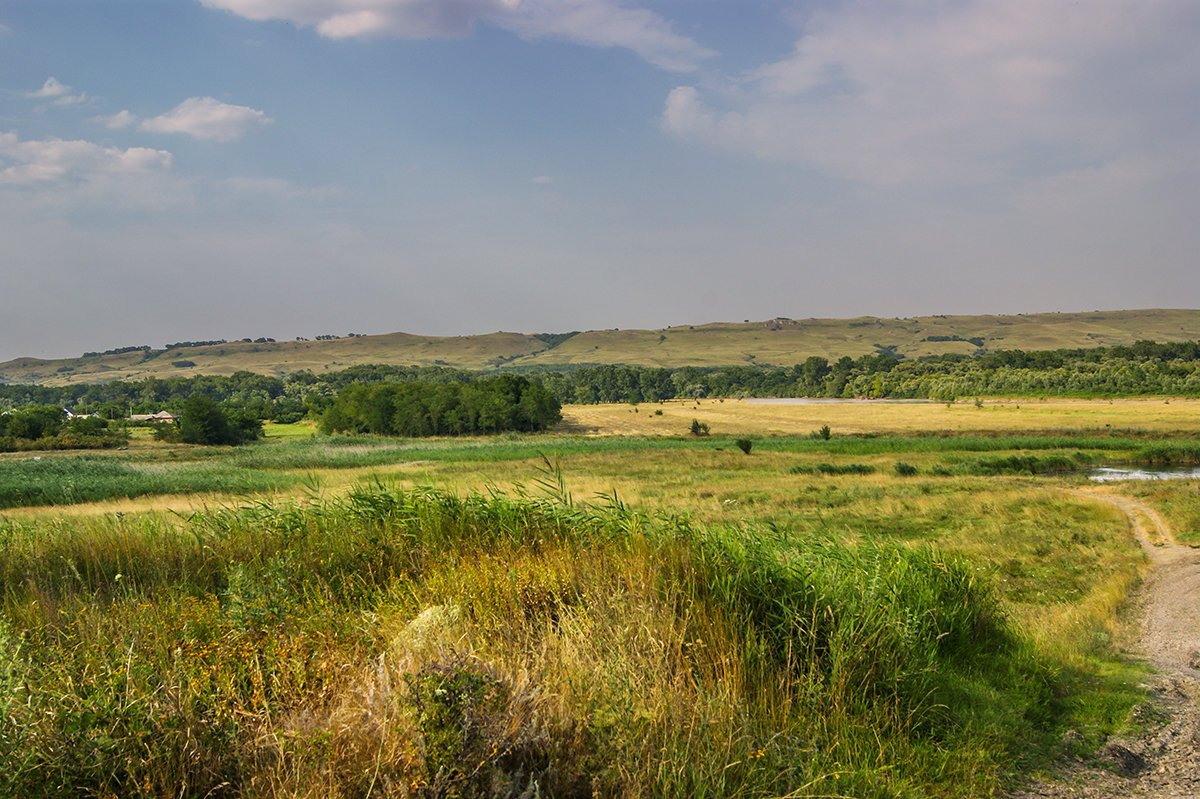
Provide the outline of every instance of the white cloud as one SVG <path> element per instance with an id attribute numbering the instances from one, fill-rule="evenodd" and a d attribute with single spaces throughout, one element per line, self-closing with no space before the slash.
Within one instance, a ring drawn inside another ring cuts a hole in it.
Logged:
<path id="1" fill-rule="evenodd" d="M 846 2 L 813 14 L 790 56 L 747 75 L 736 92 L 721 96 L 689 86 L 678 87 L 666 98 L 662 118 L 664 128 L 686 139 L 744 152 L 765 160 L 790 162 L 859 181 L 894 185 L 975 183 L 1077 169 L 1118 157 L 1156 141 L 1192 135 L 1195 111 L 1181 111 L 1200 90 L 1200 54 L 1193 37 L 1200 22 L 1200 4 L 1177 1 L 1105 0 L 1084 5 L 1028 0 L 959 2 Z"/>
<path id="2" fill-rule="evenodd" d="M 626 7 L 610 0 L 201 0 L 206 6 L 226 10 L 253 20 L 283 19 L 298 25 L 315 28 L 320 35 L 336 39 L 358 37 L 439 38 L 468 36 L 475 23 L 482 20 L 530 39 L 554 38 L 594 47 L 627 48 L 651 63 L 668 70 L 685 71 L 695 69 L 701 61 L 714 54 L 689 38 L 674 33 L 666 20 L 650 11 Z"/>
<path id="3" fill-rule="evenodd" d="M 589 46 L 627 48 L 654 65 L 673 71 L 690 71 L 715 53 L 686 37 L 675 34 L 667 21 L 647 10 L 626 8 L 614 3 L 597 0 L 525 0 L 514 4 L 510 12 L 495 19 L 496 24 L 529 38 L 557 38 Z"/>
<path id="4" fill-rule="evenodd" d="M 302 186 L 283 179 L 271 178 L 233 177 L 219 181 L 219 187 L 232 194 L 254 196 L 258 198 L 267 197 L 277 200 L 297 200 L 307 202 L 327 202 L 345 198 L 346 194 L 342 188 L 334 186 Z"/>
<path id="5" fill-rule="evenodd" d="M 144 131 L 160 133 L 184 133 L 199 139 L 226 142 L 236 140 L 249 132 L 270 123 L 272 119 L 263 112 L 244 106 L 226 104 L 211 97 L 188 98 L 166 114 L 142 121 L 138 128 Z"/>
<path id="6" fill-rule="evenodd" d="M 70 92 L 70 87 L 64 85 L 51 75 L 44 83 L 41 89 L 34 92 L 26 93 L 26 96 L 32 98 L 44 98 L 57 97 Z"/>
<path id="7" fill-rule="evenodd" d="M 82 140 L 69 141 L 58 139 L 22 141 L 12 132 L 0 134 L 0 186 L 20 187 L 87 183 L 95 180 L 137 176 L 167 171 L 171 168 L 172 157 L 170 152 L 139 147 L 124 149 L 103 146 Z"/>
<path id="8" fill-rule="evenodd" d="M 55 105 L 66 105 L 80 103 L 86 101 L 86 93 L 72 94 L 71 87 L 63 84 L 52 76 L 46 80 L 41 88 L 37 91 L 26 93 L 26 97 L 37 99 L 52 99 Z"/>
<path id="9" fill-rule="evenodd" d="M 99 123 L 112 130 L 128 128 L 137 121 L 136 116 L 127 110 L 123 110 L 115 114 L 107 116 L 102 116 L 94 117 L 92 120 Z"/>

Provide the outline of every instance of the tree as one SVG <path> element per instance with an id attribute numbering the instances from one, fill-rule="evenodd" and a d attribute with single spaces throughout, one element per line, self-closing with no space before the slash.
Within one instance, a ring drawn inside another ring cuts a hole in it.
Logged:
<path id="1" fill-rule="evenodd" d="M 16 438 L 35 440 L 45 437 L 57 435 L 65 422 L 66 414 L 62 408 L 52 405 L 33 406 L 13 412 L 5 417 L 7 435 Z M 4 433 L 5 429 L 0 429 L 0 433 Z"/>
<path id="2" fill-rule="evenodd" d="M 180 440 L 186 443 L 212 445 L 239 445 L 260 437 L 262 430 L 261 421 L 249 413 L 239 412 L 228 414 L 214 399 L 201 395 L 193 395 L 184 402 L 179 427 Z"/>

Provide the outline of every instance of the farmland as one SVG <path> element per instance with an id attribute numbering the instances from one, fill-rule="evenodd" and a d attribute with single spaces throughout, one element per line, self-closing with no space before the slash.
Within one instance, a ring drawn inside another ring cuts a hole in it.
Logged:
<path id="1" fill-rule="evenodd" d="M 1 794 L 26 796 L 207 794 L 212 796 L 517 795 L 536 783 L 543 795 L 768 796 L 986 796 L 1016 785 L 1060 755 L 1090 756 L 1108 736 L 1127 730 L 1131 709 L 1144 701 L 1141 666 L 1120 656 L 1131 629 L 1122 608 L 1148 566 L 1122 512 L 1088 494 L 1119 491 L 1160 511 L 1180 540 L 1200 543 L 1200 504 L 1194 481 L 1097 487 L 1080 474 L 1090 466 L 1145 462 L 1194 463 L 1200 438 L 1200 401 L 1152 399 L 770 405 L 729 399 L 564 407 L 562 425 L 543 434 L 417 440 L 317 435 L 309 424 L 267 425 L 267 439 L 244 447 L 192 447 L 135 436 L 128 449 L 87 455 L 11 453 L 0 460 L 0 539 L 4 593 L 0 596 Z M 692 420 L 706 424 L 709 435 L 689 435 Z"/>

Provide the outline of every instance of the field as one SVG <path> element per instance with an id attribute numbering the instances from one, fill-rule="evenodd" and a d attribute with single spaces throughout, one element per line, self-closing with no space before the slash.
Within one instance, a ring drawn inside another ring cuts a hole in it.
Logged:
<path id="1" fill-rule="evenodd" d="M 192 448 L 135 438 L 128 450 L 80 458 L 58 453 L 0 461 L 0 796 L 497 796 L 540 795 L 669 796 L 989 796 L 1013 787 L 1060 755 L 1090 756 L 1142 700 L 1143 667 L 1120 656 L 1128 635 L 1125 602 L 1147 567 L 1123 513 L 1088 493 L 1116 492 L 1139 497 L 1163 514 L 1181 540 L 1200 543 L 1200 501 L 1194 481 L 1097 487 L 1079 472 L 1092 464 L 1200 461 L 1200 401 L 769 404 L 731 400 L 566 408 L 561 431 L 535 436 L 426 440 L 319 437 L 306 425 L 268 426 L 268 440 L 243 448 Z M 708 425 L 709 436 L 689 435 L 692 420 Z"/>
<path id="2" fill-rule="evenodd" d="M 937 316 L 904 318 L 788 319 L 684 325 L 650 330 L 602 330 L 553 335 L 504 332 L 470 336 L 438 337 L 398 333 L 334 338 L 330 340 L 265 342 L 233 341 L 215 345 L 164 349 L 164 343 L 138 342 L 156 349 L 56 359 L 20 358 L 0 364 L 0 382 L 60 385 L 105 381 L 232 374 L 240 370 L 276 376 L 307 370 L 318 373 L 364 364 L 447 366 L 473 370 L 508 368 L 561 368 L 575 365 L 618 364 L 677 367 L 746 364 L 792 366 L 813 355 L 835 360 L 890 351 L 907 358 L 936 354 L 979 352 L 976 343 L 990 351 L 1006 349 L 1036 350 L 1127 345 L 1143 339 L 1170 342 L 1200 340 L 1200 310 L 1147 310 L 983 316 Z"/>

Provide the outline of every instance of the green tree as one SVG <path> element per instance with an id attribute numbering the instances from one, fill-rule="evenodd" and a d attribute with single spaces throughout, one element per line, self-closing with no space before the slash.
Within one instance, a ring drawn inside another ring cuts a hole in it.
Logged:
<path id="1" fill-rule="evenodd" d="M 218 402 L 204 395 L 194 395 L 185 400 L 179 426 L 180 440 L 186 443 L 212 445 L 239 445 L 260 437 L 262 430 L 261 421 L 249 413 L 242 411 L 227 413 Z"/>

